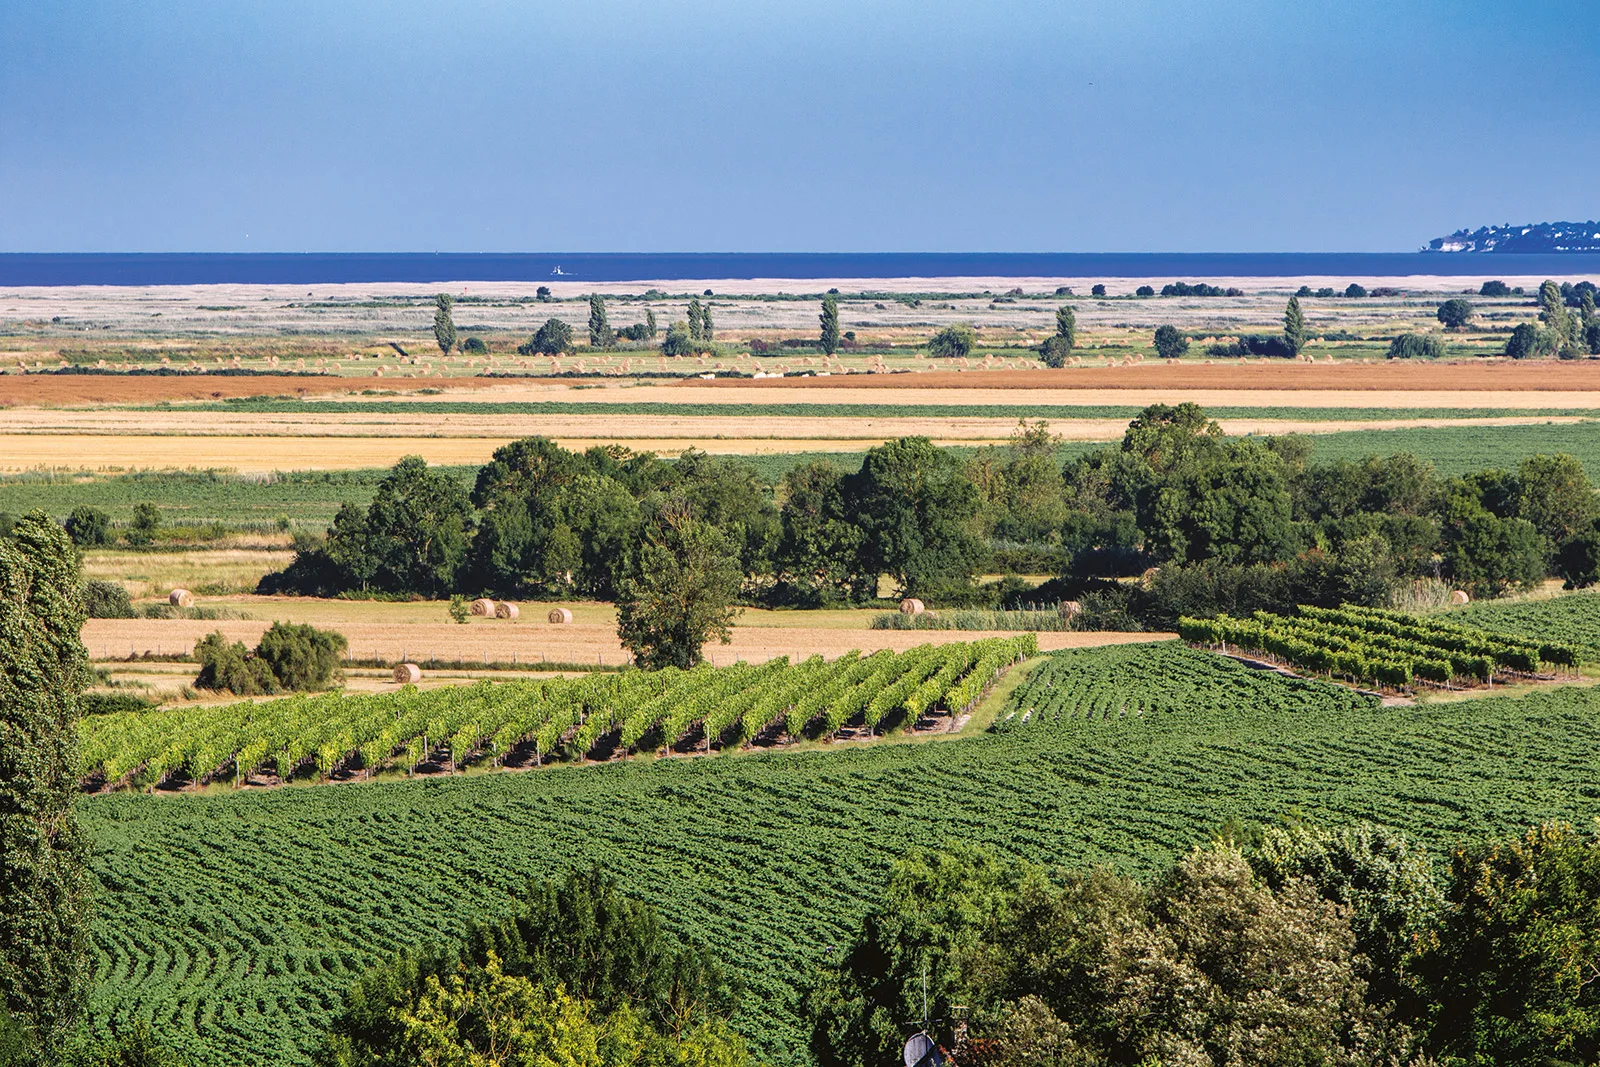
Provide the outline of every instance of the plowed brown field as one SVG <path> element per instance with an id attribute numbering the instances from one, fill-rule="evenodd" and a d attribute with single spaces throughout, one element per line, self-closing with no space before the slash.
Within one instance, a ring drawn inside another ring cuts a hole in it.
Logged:
<path id="1" fill-rule="evenodd" d="M 386 389 L 412 389 L 448 385 L 452 388 L 480 388 L 494 383 L 490 378 L 421 378 L 396 381 L 326 375 L 295 376 L 291 375 L 229 376 L 205 374 L 165 376 L 108 374 L 78 375 L 27 374 L 0 374 L 0 406 L 112 403 L 121 404 L 155 403 L 165 400 L 205 400 L 245 396 L 316 395 L 379 387 Z"/>

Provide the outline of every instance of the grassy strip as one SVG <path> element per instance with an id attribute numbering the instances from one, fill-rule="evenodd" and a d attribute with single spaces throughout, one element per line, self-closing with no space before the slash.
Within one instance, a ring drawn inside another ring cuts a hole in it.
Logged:
<path id="1" fill-rule="evenodd" d="M 121 409 L 136 411 L 181 411 L 280 414 L 359 414 L 363 413 L 457 415 L 618 415 L 704 417 L 941 418 L 957 415 L 969 418 L 1020 418 L 1053 420 L 1132 419 L 1143 409 L 1136 405 L 945 404 L 773 403 L 568 402 L 562 401 L 495 402 L 453 401 L 313 401 L 272 397 L 251 397 L 217 402 L 149 405 Z M 1269 419 L 1308 422 L 1378 421 L 1404 419 L 1469 419 L 1499 417 L 1600 417 L 1600 409 L 1508 408 L 1275 407 L 1221 406 L 1206 409 L 1209 416 L 1221 419 Z"/>

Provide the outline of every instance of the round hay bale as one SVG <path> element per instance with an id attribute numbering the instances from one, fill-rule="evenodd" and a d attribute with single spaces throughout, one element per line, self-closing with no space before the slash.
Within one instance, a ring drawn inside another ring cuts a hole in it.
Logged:
<path id="1" fill-rule="evenodd" d="M 552 624 L 570 624 L 573 620 L 572 612 L 568 609 L 563 607 L 557 607 L 551 609 L 548 614 L 548 621 Z"/>
<path id="2" fill-rule="evenodd" d="M 900 613 L 906 615 L 918 615 L 924 613 L 925 609 L 925 605 L 920 599 L 914 598 L 906 598 L 901 601 L 899 608 Z"/>
<path id="3" fill-rule="evenodd" d="M 194 603 L 194 596 L 187 590 L 179 588 L 174 588 L 169 595 L 169 603 L 173 606 L 183 608 L 193 607 Z"/>
<path id="4" fill-rule="evenodd" d="M 495 612 L 495 602 L 487 598 L 478 598 L 473 601 L 471 605 L 471 613 L 474 616 L 485 617 L 492 617 Z"/>
<path id="5" fill-rule="evenodd" d="M 394 681 L 399 684 L 414 684 L 420 681 L 422 677 L 422 671 L 418 665 L 411 663 L 403 663 L 396 666 L 393 673 Z"/>
<path id="6" fill-rule="evenodd" d="M 1082 614 L 1082 610 L 1081 603 L 1075 600 L 1062 601 L 1059 605 L 1059 613 L 1064 618 L 1072 618 Z"/>
<path id="7" fill-rule="evenodd" d="M 1463 590 L 1453 590 L 1450 596 L 1450 603 L 1460 605 L 1469 603 L 1471 599 L 1469 594 Z"/>
<path id="8" fill-rule="evenodd" d="M 519 617 L 519 609 L 517 605 L 509 603 L 501 602 L 496 605 L 494 614 L 496 618 L 514 620 Z"/>

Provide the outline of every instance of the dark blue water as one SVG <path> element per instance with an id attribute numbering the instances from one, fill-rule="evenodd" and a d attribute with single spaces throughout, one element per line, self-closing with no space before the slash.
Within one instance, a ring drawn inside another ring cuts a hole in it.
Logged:
<path id="1" fill-rule="evenodd" d="M 1600 276 L 1600 254 L 1242 253 L 527 253 L 508 254 L 420 253 L 149 253 L 40 254 L 0 252 L 0 286 L 207 284 L 211 283 L 296 284 L 356 282 L 545 281 L 611 281 L 774 278 L 787 279 L 943 277 L 977 276 L 1091 278 L 1147 277 L 1195 280 L 1222 277 L 1394 277 L 1423 274 L 1496 277 L 1534 275 L 1562 278 Z"/>

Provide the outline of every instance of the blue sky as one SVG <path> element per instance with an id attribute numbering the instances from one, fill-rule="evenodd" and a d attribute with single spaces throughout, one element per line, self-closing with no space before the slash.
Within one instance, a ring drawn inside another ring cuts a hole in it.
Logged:
<path id="1" fill-rule="evenodd" d="M 1592 130 L 1600 86 L 1600 23 L 1591 4 L 1216 0 L 786 0 L 461 0 L 228 0 L 0 0 L 0 251 L 945 251 L 1405 251 L 1460 225 L 1600 216 L 1600 146 Z"/>

